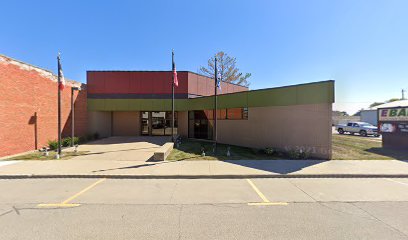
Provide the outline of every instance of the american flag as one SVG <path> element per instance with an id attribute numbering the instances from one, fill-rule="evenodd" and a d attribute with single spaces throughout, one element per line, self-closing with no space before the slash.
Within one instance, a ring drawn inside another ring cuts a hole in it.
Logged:
<path id="1" fill-rule="evenodd" d="M 61 78 L 58 86 L 61 91 L 64 89 L 66 83 L 64 77 L 61 64 L 60 61 L 60 53 L 58 56 L 58 73 Z"/>
<path id="2" fill-rule="evenodd" d="M 217 71 L 218 72 L 217 75 L 217 87 L 220 91 L 221 92 L 222 92 L 221 83 L 221 74 Z"/>
<path id="3" fill-rule="evenodd" d="M 174 52 L 172 52 L 172 61 L 173 77 L 173 81 L 175 82 L 173 82 L 176 87 L 178 87 L 178 82 L 177 75 L 176 66 L 174 60 Z"/>

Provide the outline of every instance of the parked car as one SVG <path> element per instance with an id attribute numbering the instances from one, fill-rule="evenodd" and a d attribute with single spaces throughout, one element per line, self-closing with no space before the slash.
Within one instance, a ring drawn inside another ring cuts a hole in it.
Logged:
<path id="1" fill-rule="evenodd" d="M 346 124 L 340 124 L 336 125 L 336 130 L 337 130 L 339 134 L 349 133 L 353 135 L 353 134 L 357 133 L 365 137 L 371 135 L 378 137 L 380 136 L 378 132 L 378 128 L 375 126 L 371 124 L 364 122 L 350 122 Z"/>

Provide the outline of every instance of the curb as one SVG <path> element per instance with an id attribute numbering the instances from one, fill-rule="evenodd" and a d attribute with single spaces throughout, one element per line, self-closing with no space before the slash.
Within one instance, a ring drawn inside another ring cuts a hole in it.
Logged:
<path id="1" fill-rule="evenodd" d="M 31 179 L 60 178 L 78 178 L 89 179 L 96 178 L 119 179 L 236 179 L 259 178 L 408 178 L 408 174 L 286 174 L 277 174 L 273 175 L 269 174 L 262 174 L 236 175 L 232 174 L 218 175 L 90 175 L 82 174 L 52 175 L 20 174 L 15 175 L 0 175 L 0 179 Z"/>

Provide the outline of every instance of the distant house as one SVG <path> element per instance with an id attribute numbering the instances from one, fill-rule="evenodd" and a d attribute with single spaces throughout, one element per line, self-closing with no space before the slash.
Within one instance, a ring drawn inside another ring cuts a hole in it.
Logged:
<path id="1" fill-rule="evenodd" d="M 398 100 L 400 101 L 395 101 L 378 105 L 374 107 L 370 108 L 366 110 L 362 110 L 361 113 L 361 120 L 362 122 L 366 122 L 372 124 L 376 126 L 378 125 L 378 121 L 377 110 L 379 108 L 401 107 L 408 107 L 408 100 Z"/>
<path id="2" fill-rule="evenodd" d="M 356 122 L 360 121 L 360 116 L 349 116 L 346 112 L 338 111 L 333 111 L 332 114 L 332 125 L 334 126 L 338 124 L 345 124 L 349 122 Z"/>

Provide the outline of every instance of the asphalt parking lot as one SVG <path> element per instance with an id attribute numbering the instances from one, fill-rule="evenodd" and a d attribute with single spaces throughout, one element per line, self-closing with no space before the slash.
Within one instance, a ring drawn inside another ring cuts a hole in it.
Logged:
<path id="1" fill-rule="evenodd" d="M 26 179 L 0 180 L 0 230 L 4 239 L 134 239 L 138 238 L 149 239 L 343 239 L 408 239 L 408 179 L 363 178 L 336 178 L 328 179 L 298 178 L 296 179 L 98 179 Z"/>

